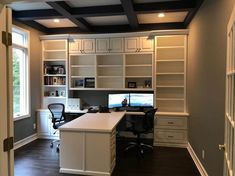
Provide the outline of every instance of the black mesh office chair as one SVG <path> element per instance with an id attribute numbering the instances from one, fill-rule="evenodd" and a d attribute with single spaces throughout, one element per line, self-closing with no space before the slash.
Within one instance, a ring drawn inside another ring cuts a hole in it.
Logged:
<path id="1" fill-rule="evenodd" d="M 58 128 L 62 125 L 66 123 L 65 120 L 65 111 L 64 113 L 65 108 L 64 104 L 60 103 L 53 103 L 48 105 L 48 109 L 50 110 L 52 116 L 51 120 L 52 119 L 53 128 L 57 130 L 53 133 L 55 134 L 56 133 Z M 51 148 L 53 148 L 54 143 L 58 142 L 57 147 L 57 152 L 59 152 L 59 140 L 53 140 L 50 145 Z"/>
<path id="2" fill-rule="evenodd" d="M 137 147 L 138 147 L 138 150 L 142 155 L 144 151 L 144 147 L 150 148 L 152 149 L 154 148 L 150 145 L 145 144 L 141 142 L 141 140 L 140 135 L 143 134 L 151 133 L 153 132 L 154 124 L 154 117 L 157 110 L 157 107 L 156 109 L 152 109 L 145 112 L 145 115 L 132 118 L 126 121 L 131 124 L 130 127 L 127 128 L 127 131 L 131 131 L 133 134 L 137 136 L 136 142 L 130 142 L 126 148 L 125 151 L 126 151 L 132 148 Z"/>

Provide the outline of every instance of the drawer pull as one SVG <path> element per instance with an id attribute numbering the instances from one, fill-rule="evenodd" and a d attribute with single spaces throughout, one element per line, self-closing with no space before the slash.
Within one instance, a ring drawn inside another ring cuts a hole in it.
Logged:
<path id="1" fill-rule="evenodd" d="M 172 124 L 171 125 L 175 123 L 173 122 L 168 122 L 168 124 Z"/>
<path id="2" fill-rule="evenodd" d="M 173 138 L 175 136 L 168 136 L 168 138 Z"/>

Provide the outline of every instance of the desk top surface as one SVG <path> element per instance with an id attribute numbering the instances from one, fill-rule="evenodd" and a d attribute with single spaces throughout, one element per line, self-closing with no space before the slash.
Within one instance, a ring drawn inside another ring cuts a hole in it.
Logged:
<path id="1" fill-rule="evenodd" d="M 112 132 L 112 131 L 123 117 L 124 117 L 125 113 L 126 112 L 114 112 L 110 113 L 88 113 L 83 115 L 78 118 L 71 121 L 63 125 L 58 129 L 61 131 L 76 131 L 95 132 Z"/>

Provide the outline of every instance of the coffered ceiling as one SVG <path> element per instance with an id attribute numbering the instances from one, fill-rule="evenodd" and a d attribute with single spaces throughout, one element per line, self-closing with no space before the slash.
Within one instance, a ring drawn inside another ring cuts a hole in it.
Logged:
<path id="1" fill-rule="evenodd" d="M 120 32 L 140 31 L 149 30 L 183 29 L 187 28 L 203 1 L 204 0 L 78 0 L 56 1 L 49 0 L 33 1 L 27 1 L 10 3 L 9 5 L 13 10 L 13 17 L 14 19 L 39 30 L 47 34 L 68 33 L 97 33 Z"/>

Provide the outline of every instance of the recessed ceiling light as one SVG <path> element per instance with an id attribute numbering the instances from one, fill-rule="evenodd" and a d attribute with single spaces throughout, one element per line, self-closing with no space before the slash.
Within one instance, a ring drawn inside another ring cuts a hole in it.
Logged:
<path id="1" fill-rule="evenodd" d="M 55 19 L 53 20 L 55 23 L 59 23 L 61 21 L 59 19 Z"/>
<path id="2" fill-rule="evenodd" d="M 163 13 L 159 13 L 158 16 L 160 18 L 165 17 L 165 14 Z"/>

